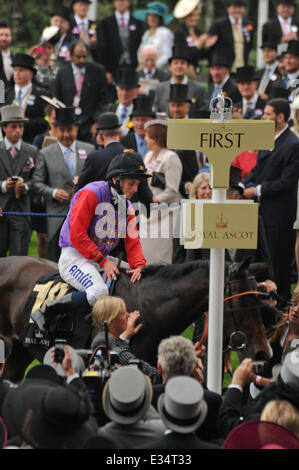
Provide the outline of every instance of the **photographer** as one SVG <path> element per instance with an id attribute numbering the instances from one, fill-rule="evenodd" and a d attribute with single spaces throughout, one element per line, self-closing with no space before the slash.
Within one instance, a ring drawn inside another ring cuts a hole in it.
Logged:
<path id="1" fill-rule="evenodd" d="M 121 298 L 110 296 L 103 296 L 98 299 L 94 305 L 92 311 L 93 317 L 97 325 L 102 329 L 106 320 L 107 322 L 109 331 L 115 339 L 115 345 L 119 351 L 119 362 L 122 366 L 131 364 L 134 361 L 138 361 L 142 368 L 143 373 L 151 379 L 152 384 L 161 383 L 162 379 L 157 369 L 144 361 L 139 361 L 131 349 L 129 342 L 130 338 L 140 330 L 143 324 L 135 325 L 140 315 L 138 311 L 130 313 L 127 312 L 125 303 Z"/>

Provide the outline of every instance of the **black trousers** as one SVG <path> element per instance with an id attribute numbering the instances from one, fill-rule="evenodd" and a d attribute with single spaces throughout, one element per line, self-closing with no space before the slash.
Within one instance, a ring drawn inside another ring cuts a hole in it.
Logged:
<path id="1" fill-rule="evenodd" d="M 57 263 L 59 259 L 61 252 L 61 247 L 60 249 L 59 244 L 60 228 L 55 235 L 48 241 L 48 259 L 52 261 Z"/>
<path id="2" fill-rule="evenodd" d="M 0 218 L 0 257 L 4 257 L 8 254 L 11 256 L 27 256 L 30 239 L 32 231 L 31 229 L 30 218 L 26 217 L 18 216 L 4 216 Z"/>

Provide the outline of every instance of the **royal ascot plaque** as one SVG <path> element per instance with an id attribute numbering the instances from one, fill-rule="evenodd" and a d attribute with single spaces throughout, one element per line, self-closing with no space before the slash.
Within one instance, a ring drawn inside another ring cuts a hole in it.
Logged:
<path id="1" fill-rule="evenodd" d="M 183 241 L 185 249 L 211 248 L 256 249 L 258 237 L 258 205 L 250 201 L 228 201 L 224 203 L 212 203 L 211 201 L 189 200 L 184 200 L 182 206 L 183 212 L 183 227 L 185 231 L 183 234 Z"/>
<path id="2" fill-rule="evenodd" d="M 203 152 L 207 157 L 212 168 L 210 179 L 210 184 L 212 188 L 229 188 L 229 173 L 231 164 L 235 157 L 242 152 L 248 150 L 254 150 L 271 149 L 274 145 L 274 121 L 238 120 L 232 120 L 228 122 L 216 122 L 206 119 L 194 119 L 178 120 L 173 119 L 168 121 L 168 128 L 167 145 L 169 149 L 188 150 L 197 150 Z"/>

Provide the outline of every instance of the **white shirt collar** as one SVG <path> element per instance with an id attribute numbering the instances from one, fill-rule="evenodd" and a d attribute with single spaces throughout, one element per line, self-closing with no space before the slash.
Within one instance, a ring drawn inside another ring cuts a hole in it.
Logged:
<path id="1" fill-rule="evenodd" d="M 76 155 L 76 139 L 69 148 L 70 148 L 72 152 Z M 65 147 L 59 140 L 58 143 L 60 147 L 63 154 L 64 156 L 65 154 L 65 152 L 68 147 Z"/>
<path id="2" fill-rule="evenodd" d="M 120 25 L 121 18 L 123 17 L 125 19 L 126 25 L 129 24 L 130 15 L 129 11 L 127 11 L 123 14 L 121 14 L 117 11 L 115 11 L 115 15 L 118 23 Z"/>
<path id="3" fill-rule="evenodd" d="M 279 22 L 282 24 L 284 24 L 286 21 L 290 26 L 292 23 L 292 17 L 290 17 L 286 20 L 281 17 L 283 16 L 278 15 Z"/>
<path id="4" fill-rule="evenodd" d="M 229 14 L 229 18 L 232 25 L 234 25 L 236 23 L 240 24 L 238 25 L 242 27 L 242 20 L 243 22 L 242 18 L 241 18 L 237 20 L 236 20 L 230 15 Z"/>
<path id="5" fill-rule="evenodd" d="M 186 75 L 183 80 L 180 84 L 182 84 L 187 85 L 188 83 L 188 76 Z M 171 79 L 171 84 L 175 84 L 174 80 L 173 79 L 172 77 Z"/>
<path id="6" fill-rule="evenodd" d="M 230 76 L 228 73 L 225 78 L 218 84 L 214 83 L 214 86 L 218 86 L 222 88 L 223 88 L 223 87 L 228 80 L 229 80 Z"/>
<path id="7" fill-rule="evenodd" d="M 83 24 L 88 27 L 89 22 L 88 17 L 83 18 L 83 19 L 81 18 L 76 15 L 74 15 L 74 18 L 77 24 L 80 25 L 81 23 L 85 23 Z"/>
<path id="8" fill-rule="evenodd" d="M 10 150 L 10 148 L 11 148 L 13 144 L 9 141 L 8 140 L 5 136 L 4 138 L 4 143 L 6 150 Z M 22 143 L 22 139 L 21 139 L 14 145 L 17 150 L 20 151 Z"/>
<path id="9" fill-rule="evenodd" d="M 84 75 L 86 71 L 86 67 L 80 68 L 80 69 L 74 65 L 73 61 L 72 63 L 72 67 L 74 75 L 76 75 L 80 70 L 83 75 Z"/>
<path id="10" fill-rule="evenodd" d="M 15 85 L 15 96 L 17 97 L 19 93 L 20 89 L 22 93 L 22 97 L 23 99 L 32 87 L 32 83 L 30 82 L 29 84 L 24 87 L 19 87 L 19 85 Z"/>
<path id="11" fill-rule="evenodd" d="M 255 95 L 249 100 L 251 105 L 253 105 L 253 107 L 255 106 L 258 99 L 258 95 L 256 92 Z M 247 101 L 244 97 L 242 100 L 243 102 L 243 106 L 246 106 L 248 99 Z"/>
<path id="12" fill-rule="evenodd" d="M 288 123 L 276 136 L 275 134 L 274 141 L 275 142 L 285 131 L 285 129 L 286 131 L 288 127 Z"/>

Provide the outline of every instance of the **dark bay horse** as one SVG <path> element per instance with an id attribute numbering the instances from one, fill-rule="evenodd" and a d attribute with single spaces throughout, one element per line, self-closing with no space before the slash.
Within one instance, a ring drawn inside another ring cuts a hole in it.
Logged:
<path id="1" fill-rule="evenodd" d="M 115 286 L 114 295 L 120 296 L 125 300 L 128 311 L 139 310 L 141 315 L 140 320 L 144 325 L 138 334 L 132 340 L 131 346 L 137 356 L 142 358 L 152 364 L 156 364 L 157 346 L 162 339 L 171 335 L 181 334 L 200 314 L 208 310 L 209 282 L 209 261 L 196 261 L 180 265 L 152 266 L 145 268 L 141 281 L 132 284 L 128 275 L 122 271 Z M 37 280 L 46 273 L 57 269 L 57 265 L 47 260 L 28 257 L 9 257 L 0 259 L 0 333 L 22 344 L 23 324 L 23 314 L 25 303 Z M 268 358 L 268 346 L 260 314 L 260 303 L 253 295 L 236 298 L 226 304 L 228 312 L 224 317 L 224 348 L 228 343 L 228 338 L 235 329 L 246 333 L 248 340 L 246 355 L 254 358 L 259 357 Z M 243 263 L 230 271 L 226 286 L 226 292 L 241 292 L 256 289 L 255 279 L 247 273 L 248 263 Z M 29 361 L 27 357 L 23 354 L 20 359 Z M 18 361 L 20 358 L 20 351 L 18 351 Z"/>

